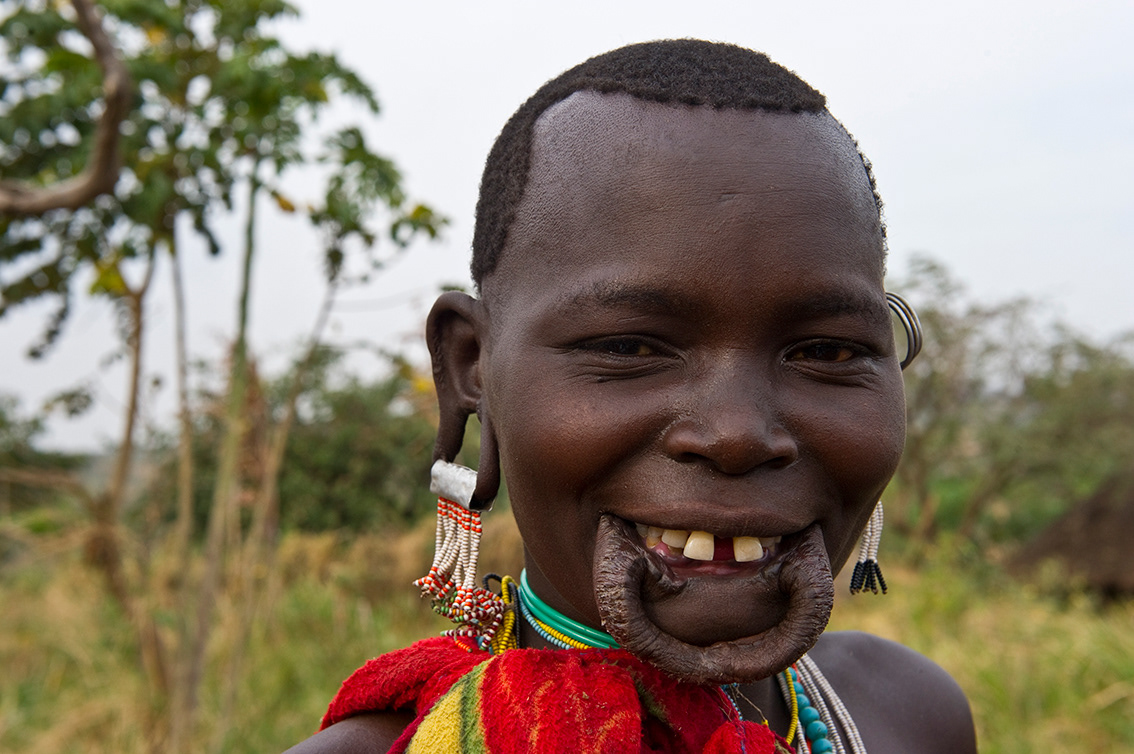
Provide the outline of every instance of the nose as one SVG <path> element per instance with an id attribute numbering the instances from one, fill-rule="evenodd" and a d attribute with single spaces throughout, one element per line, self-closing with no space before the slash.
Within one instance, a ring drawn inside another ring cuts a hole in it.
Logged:
<path id="1" fill-rule="evenodd" d="M 682 463 L 702 463 L 726 475 L 742 475 L 759 468 L 785 468 L 796 461 L 800 453 L 795 437 L 780 420 L 772 387 L 756 377 L 756 370 L 735 360 L 726 360 L 734 363 L 719 363 L 705 378 L 689 383 L 687 399 L 680 402 L 678 415 L 665 431 L 662 447 L 670 457 Z"/>

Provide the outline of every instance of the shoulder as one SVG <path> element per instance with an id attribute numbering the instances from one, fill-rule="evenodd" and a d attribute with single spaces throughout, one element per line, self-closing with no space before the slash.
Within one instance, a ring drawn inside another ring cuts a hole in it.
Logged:
<path id="1" fill-rule="evenodd" d="M 288 750 L 284 754 L 372 754 L 376 752 L 387 752 L 404 730 L 413 721 L 413 715 L 407 712 L 377 712 L 350 717 L 330 726 Z"/>
<path id="2" fill-rule="evenodd" d="M 485 660 L 488 654 L 461 647 L 448 637 L 433 637 L 369 660 L 346 680 L 330 704 L 323 720 L 324 730 L 288 750 L 287 754 L 315 754 L 321 752 L 349 753 L 354 752 L 387 752 L 415 718 L 414 709 L 427 709 L 470 669 Z"/>
<path id="3" fill-rule="evenodd" d="M 861 632 L 835 632 L 824 636 L 810 654 L 842 699 L 858 727 L 870 752 L 915 751 L 931 754 L 935 753 L 966 754 L 976 751 L 975 733 L 969 704 L 962 690 L 947 672 L 926 657 L 897 643 Z"/>

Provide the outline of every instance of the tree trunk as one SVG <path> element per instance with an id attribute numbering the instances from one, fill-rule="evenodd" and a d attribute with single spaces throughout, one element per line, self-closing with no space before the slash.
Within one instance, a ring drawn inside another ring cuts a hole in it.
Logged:
<path id="1" fill-rule="evenodd" d="M 179 434 L 178 451 L 177 515 L 174 538 L 176 562 L 180 564 L 180 574 L 188 574 L 189 562 L 189 544 L 192 538 L 193 518 L 193 481 L 192 424 L 189 401 L 188 351 L 186 329 L 187 317 L 180 256 L 174 240 L 170 239 L 170 253 L 174 302 L 175 353 L 177 381 Z"/>
<path id="2" fill-rule="evenodd" d="M 206 545 L 205 571 L 198 596 L 196 623 L 185 665 L 181 714 L 186 732 L 185 741 L 190 739 L 195 726 L 198 709 L 198 693 L 203 675 L 205 650 L 212 631 L 211 622 L 221 577 L 225 535 L 236 508 L 240 453 L 246 428 L 247 356 L 247 336 L 257 196 L 261 186 L 258 179 L 258 162 L 254 162 L 249 180 L 248 213 L 245 231 L 245 244 L 238 312 L 238 323 L 231 364 L 224 433 L 219 452 L 216 484 L 210 513 Z"/>
<path id="3" fill-rule="evenodd" d="M 214 736 L 213 751 L 223 751 L 241 674 L 243 657 L 262 597 L 258 584 L 261 572 L 267 574 L 272 566 L 272 550 L 269 545 L 276 535 L 271 529 L 273 520 L 278 521 L 278 482 L 288 439 L 305 379 L 315 359 L 337 292 L 337 286 L 333 281 L 329 285 L 307 345 L 293 373 L 286 400 L 284 415 L 269 434 L 262 476 L 254 505 L 253 515 L 246 542 L 242 568 L 243 604 L 237 639 L 234 643 L 226 680 L 225 700 Z"/>

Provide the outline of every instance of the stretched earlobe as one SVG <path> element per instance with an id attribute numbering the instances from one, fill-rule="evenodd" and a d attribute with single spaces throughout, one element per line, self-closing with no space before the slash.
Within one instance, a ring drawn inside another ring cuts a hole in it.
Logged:
<path id="1" fill-rule="evenodd" d="M 439 426 L 432 459 L 454 462 L 462 446 L 469 416 L 475 412 L 481 420 L 482 433 L 477 485 L 469 507 L 474 510 L 487 510 L 498 492 L 500 479 L 498 451 L 488 412 L 483 409 L 480 378 L 480 360 L 482 353 L 482 332 L 485 321 L 484 311 L 478 301 L 464 293 L 450 291 L 442 294 L 435 303 L 427 319 L 426 333 L 439 407 Z"/>
<path id="2" fill-rule="evenodd" d="M 459 409 L 446 409 L 445 405 L 441 403 L 438 428 L 432 459 L 435 463 L 438 459 L 453 463 L 462 446 L 468 418 L 472 412 Z M 440 389 L 438 393 L 440 398 Z"/>
<path id="3" fill-rule="evenodd" d="M 470 505 L 471 510 L 489 510 L 499 491 L 501 474 L 499 460 L 499 452 L 490 417 L 484 412 L 480 412 L 481 435 L 476 487 Z"/>

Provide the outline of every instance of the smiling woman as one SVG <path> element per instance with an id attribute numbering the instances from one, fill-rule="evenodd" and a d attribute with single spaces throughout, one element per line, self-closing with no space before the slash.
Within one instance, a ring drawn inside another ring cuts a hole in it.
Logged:
<path id="1" fill-rule="evenodd" d="M 509 122 L 492 152 L 483 182 L 473 266 L 481 298 L 450 291 L 437 300 L 427 326 L 442 416 L 436 457 L 450 462 L 460 447 L 466 418 L 475 411 L 482 425 L 480 468 L 444 514 L 471 532 L 479 524 L 454 503 L 483 508 L 505 475 L 525 550 L 526 571 L 517 590 L 506 579 L 501 600 L 438 588 L 444 607 L 464 624 L 454 639 L 433 640 L 369 664 L 347 683 L 323 722 L 330 727 L 296 751 L 317 751 L 352 739 L 404 751 L 778 751 L 791 740 L 814 751 L 844 750 L 962 752 L 975 749 L 967 703 L 950 679 L 925 658 L 864 634 L 823 636 L 833 600 L 833 575 L 845 564 L 897 464 L 904 440 L 904 396 L 883 278 L 885 243 L 872 177 L 853 142 L 813 89 L 762 56 L 739 48 L 685 40 L 632 46 L 589 61 L 544 86 Z M 467 570 L 476 554 L 441 537 L 435 581 L 456 560 Z M 518 648 L 494 635 L 500 622 L 518 627 Z"/>
<path id="2" fill-rule="evenodd" d="M 530 179 L 501 259 L 482 285 L 483 347 L 475 354 L 479 411 L 490 416 L 518 522 L 528 548 L 529 580 L 551 605 L 575 620 L 606 626 L 625 645 L 642 633 L 601 610 L 616 603 L 605 569 L 591 576 L 597 550 L 628 548 L 646 558 L 636 542 L 623 538 L 595 541 L 601 515 L 663 529 L 710 532 L 715 538 L 787 536 L 797 544 L 814 521 L 829 523 L 807 536 L 827 540 L 824 561 L 843 563 L 896 465 L 904 436 L 902 389 L 882 283 L 882 248 L 871 188 L 853 146 L 831 116 L 701 108 L 642 102 L 626 95 L 579 92 L 550 109 L 536 127 Z M 709 577 L 713 567 L 684 557 L 681 564 L 650 556 L 656 570 L 641 589 L 660 593 L 645 609 L 667 634 L 698 646 L 760 634 L 782 622 L 789 594 L 779 587 L 779 568 L 746 566 L 725 577 Z M 765 649 L 743 653 L 756 666 L 733 681 L 767 677 L 802 653 L 824 627 L 829 603 L 809 598 L 799 608 L 817 611 L 808 633 L 772 655 Z M 555 148 L 543 149 L 548 130 L 556 131 Z M 457 374 L 472 374 L 470 366 L 454 365 Z M 848 356 L 831 361 L 828 350 Z"/>

